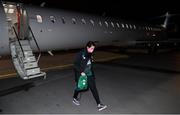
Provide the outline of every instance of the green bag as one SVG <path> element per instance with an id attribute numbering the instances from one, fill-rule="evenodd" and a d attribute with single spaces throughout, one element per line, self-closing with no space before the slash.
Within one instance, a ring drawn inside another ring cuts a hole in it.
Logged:
<path id="1" fill-rule="evenodd" d="M 78 82 L 78 88 L 76 89 L 81 90 L 86 90 L 88 86 L 87 81 L 87 76 L 86 75 L 84 76 L 80 76 Z"/>

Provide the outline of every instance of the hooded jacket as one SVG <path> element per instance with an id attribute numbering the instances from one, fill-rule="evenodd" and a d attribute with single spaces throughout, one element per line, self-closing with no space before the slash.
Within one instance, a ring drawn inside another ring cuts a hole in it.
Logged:
<path id="1" fill-rule="evenodd" d="M 81 50 L 76 56 L 74 63 L 75 78 L 76 83 L 77 82 L 79 78 L 80 77 L 82 72 L 86 73 L 85 72 L 85 70 L 88 66 L 88 63 L 92 64 L 91 65 L 90 71 L 92 72 L 92 75 L 87 77 L 94 77 L 93 65 L 92 60 L 92 54 L 87 52 L 87 51 L 86 47 L 85 49 Z"/>

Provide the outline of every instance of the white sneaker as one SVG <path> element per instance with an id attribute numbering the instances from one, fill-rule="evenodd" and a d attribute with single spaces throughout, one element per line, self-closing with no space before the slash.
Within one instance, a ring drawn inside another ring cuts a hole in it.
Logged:
<path id="1" fill-rule="evenodd" d="M 76 105 L 80 105 L 80 104 L 78 100 L 79 99 L 73 98 L 73 99 L 73 103 Z"/>
<path id="2" fill-rule="evenodd" d="M 100 111 L 107 108 L 107 106 L 102 104 L 98 104 L 97 109 L 98 107 L 98 111 Z"/>

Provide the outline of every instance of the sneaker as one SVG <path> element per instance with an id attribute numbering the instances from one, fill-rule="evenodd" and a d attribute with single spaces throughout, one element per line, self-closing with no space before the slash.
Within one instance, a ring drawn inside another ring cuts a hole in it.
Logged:
<path id="1" fill-rule="evenodd" d="M 100 111 L 107 108 L 107 106 L 102 104 L 98 104 L 97 109 L 98 107 L 98 111 Z"/>
<path id="2" fill-rule="evenodd" d="M 73 98 L 73 99 L 73 103 L 76 105 L 80 105 L 80 104 L 78 100 L 79 99 Z"/>

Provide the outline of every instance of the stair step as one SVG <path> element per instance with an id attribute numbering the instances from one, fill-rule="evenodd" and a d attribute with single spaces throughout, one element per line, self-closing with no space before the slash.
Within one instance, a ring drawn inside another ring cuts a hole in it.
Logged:
<path id="1" fill-rule="evenodd" d="M 32 62 L 36 61 L 36 60 L 35 56 L 32 56 L 24 58 L 23 63 Z"/>
<path id="2" fill-rule="evenodd" d="M 46 73 L 45 72 L 41 72 L 38 74 L 32 75 L 22 78 L 25 80 L 35 78 L 39 77 L 44 76 L 45 79 L 46 77 Z"/>
<path id="3" fill-rule="evenodd" d="M 22 46 L 23 51 L 32 51 L 31 47 L 29 45 L 26 45 Z M 21 51 L 21 47 L 20 46 L 16 46 L 17 50 L 20 51 Z"/>
<path id="4" fill-rule="evenodd" d="M 27 58 L 33 56 L 33 52 L 31 51 L 24 51 L 24 55 L 26 59 Z M 19 55 L 23 55 L 22 50 L 21 52 L 20 50 Z"/>
<path id="5" fill-rule="evenodd" d="M 24 63 L 24 69 L 28 69 L 33 68 L 39 67 L 38 66 L 37 62 L 33 62 L 29 63 Z"/>
<path id="6" fill-rule="evenodd" d="M 33 52 L 31 51 L 24 51 L 24 54 L 26 57 L 33 56 Z"/>
<path id="7" fill-rule="evenodd" d="M 40 73 L 40 68 L 34 68 L 32 69 L 28 69 L 26 70 L 27 76 L 38 74 Z"/>
<path id="8" fill-rule="evenodd" d="M 44 76 L 44 78 L 46 77 L 46 73 L 45 72 L 41 72 L 39 66 L 38 68 L 38 64 L 36 58 L 33 54 L 33 53 L 32 49 L 28 40 L 20 40 L 20 45 L 19 42 L 15 41 L 11 41 L 10 43 L 11 53 L 13 61 L 13 63 L 17 72 L 21 78 L 25 80 L 28 79 Z M 23 51 L 22 53 L 21 47 L 23 50 Z M 26 57 L 23 57 L 23 54 L 24 52 L 24 56 Z"/>
<path id="9" fill-rule="evenodd" d="M 23 46 L 24 45 L 29 45 L 29 41 L 27 40 L 20 40 L 21 45 Z M 17 41 L 16 40 L 16 45 L 19 45 L 19 42 Z"/>

